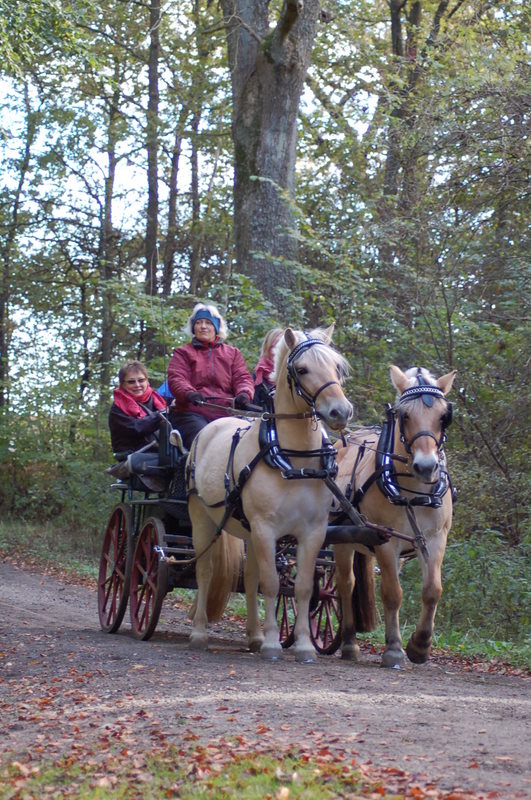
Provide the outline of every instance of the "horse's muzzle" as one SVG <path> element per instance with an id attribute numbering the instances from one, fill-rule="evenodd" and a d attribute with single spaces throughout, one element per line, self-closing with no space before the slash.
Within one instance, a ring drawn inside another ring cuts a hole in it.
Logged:
<path id="1" fill-rule="evenodd" d="M 319 415 L 331 430 L 341 430 L 346 426 L 353 416 L 353 405 L 347 400 L 340 402 L 335 401 L 323 403 L 323 407 L 319 407 L 318 411 Z"/>

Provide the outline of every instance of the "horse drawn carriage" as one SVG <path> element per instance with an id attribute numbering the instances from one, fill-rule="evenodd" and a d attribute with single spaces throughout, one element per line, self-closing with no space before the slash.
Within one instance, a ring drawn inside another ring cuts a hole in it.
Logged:
<path id="1" fill-rule="evenodd" d="M 376 556 L 381 572 L 387 647 L 381 661 L 386 667 L 402 663 L 405 657 L 397 624 L 401 593 L 398 576 L 402 555 L 421 554 L 423 581 L 421 618 L 405 652 L 411 660 L 421 662 L 428 658 L 436 606 L 441 593 L 440 572 L 452 511 L 443 446 L 451 407 L 444 398 L 453 381 L 454 372 L 437 381 L 424 370 L 391 373 L 399 398 L 377 436 L 372 428 L 333 448 L 320 424 L 323 419 L 329 429 L 343 430 L 352 410 L 340 387 L 345 362 L 329 345 L 331 331 L 308 336 L 288 330 L 278 356 L 275 409 L 252 420 L 224 418 L 210 423 L 196 438 L 188 455 L 179 446 L 178 435 L 162 427 L 158 466 L 150 468 L 151 476 L 163 481 L 163 490 L 152 491 L 149 479 L 134 475 L 113 487 L 121 493 L 121 501 L 114 507 L 104 535 L 98 583 L 98 605 L 101 629 L 112 634 L 120 627 L 129 601 L 132 634 L 139 639 L 149 639 L 156 627 L 165 595 L 177 587 L 197 588 L 190 645 L 199 648 L 207 647 L 208 595 L 218 571 L 214 554 L 216 542 L 224 535 L 228 541 L 246 542 L 244 560 L 241 552 L 231 590 L 247 592 L 247 644 L 267 658 L 277 658 L 281 648 L 294 644 L 296 661 L 314 661 L 316 652 L 333 654 L 343 639 L 343 658 L 357 658 L 356 632 L 371 629 L 371 624 L 354 602 L 356 556 Z M 264 633 L 258 620 L 257 595 L 259 590 L 265 598 Z M 395 474 L 395 462 L 406 463 L 412 471 Z M 360 574 L 372 569 L 372 557 Z M 330 491 L 336 506 L 331 516 Z"/>
<path id="2" fill-rule="evenodd" d="M 110 488 L 119 494 L 120 500 L 112 510 L 104 533 L 98 579 L 98 609 L 101 628 L 108 633 L 118 632 L 129 606 L 132 636 L 147 641 L 156 629 L 165 596 L 176 588 L 197 589 L 191 522 L 188 514 L 184 475 L 186 456 L 166 426 L 162 426 L 159 444 L 159 465 L 148 467 L 149 476 L 130 475 L 129 479 L 114 482 Z M 340 540 L 345 542 L 345 527 L 331 525 L 315 564 L 313 593 L 310 603 L 310 635 L 315 648 L 320 654 L 333 654 L 339 648 L 341 640 L 341 613 L 335 578 L 333 546 L 335 532 L 341 532 Z M 279 576 L 279 592 L 277 602 L 277 617 L 282 647 L 287 648 L 293 643 L 296 608 L 294 587 L 296 572 L 296 541 L 288 535 L 279 542 L 276 549 L 276 565 Z M 361 527 L 356 538 L 367 543 L 374 534 Z M 234 592 L 245 592 L 241 572 L 234 586 Z M 160 492 L 152 487 L 161 483 Z"/>

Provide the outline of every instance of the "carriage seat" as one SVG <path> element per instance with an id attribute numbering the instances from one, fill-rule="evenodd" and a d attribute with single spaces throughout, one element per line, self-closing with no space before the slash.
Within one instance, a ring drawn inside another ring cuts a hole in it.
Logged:
<path id="1" fill-rule="evenodd" d="M 181 465 L 186 458 L 187 452 L 183 445 L 181 434 L 178 430 L 171 430 L 165 425 L 160 428 L 158 447 L 156 441 L 150 446 L 129 454 L 123 453 L 114 453 L 117 463 L 106 469 L 107 473 L 122 480 L 130 481 L 133 489 L 146 490 L 160 493 L 167 490 L 177 467 Z"/>

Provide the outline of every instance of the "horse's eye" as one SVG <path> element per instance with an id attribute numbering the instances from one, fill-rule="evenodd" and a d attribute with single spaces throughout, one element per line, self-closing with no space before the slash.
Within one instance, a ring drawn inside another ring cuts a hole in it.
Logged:
<path id="1" fill-rule="evenodd" d="M 300 376 L 304 375 L 308 373 L 308 369 L 305 367 L 300 367 L 296 369 L 298 375 Z"/>
<path id="2" fill-rule="evenodd" d="M 405 422 L 409 421 L 409 414 L 405 412 L 402 415 L 402 420 L 405 424 Z"/>

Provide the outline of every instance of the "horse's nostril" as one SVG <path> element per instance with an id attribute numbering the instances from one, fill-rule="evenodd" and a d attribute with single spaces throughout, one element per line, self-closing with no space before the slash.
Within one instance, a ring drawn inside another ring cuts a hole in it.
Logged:
<path id="1" fill-rule="evenodd" d="M 338 416 L 338 413 L 336 409 L 332 409 L 330 412 L 330 417 L 335 418 Z"/>

